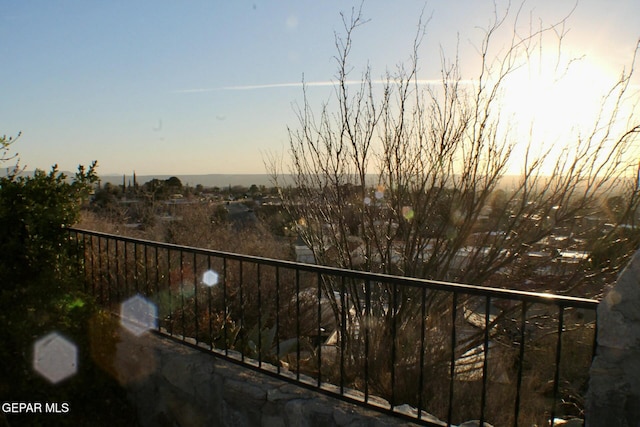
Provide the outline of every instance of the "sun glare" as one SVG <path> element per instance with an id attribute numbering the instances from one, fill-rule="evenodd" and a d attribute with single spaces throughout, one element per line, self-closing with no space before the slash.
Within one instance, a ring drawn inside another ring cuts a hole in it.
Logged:
<path id="1" fill-rule="evenodd" d="M 505 82 L 502 112 L 517 140 L 514 155 L 515 162 L 512 166 L 512 173 L 522 173 L 522 161 L 526 147 L 530 147 L 535 156 L 551 150 L 549 158 L 554 158 L 554 151 L 572 147 L 580 136 L 584 137 L 592 133 L 603 104 L 607 115 L 605 97 L 617 79 L 603 67 L 587 58 L 583 58 L 557 67 L 554 60 L 546 63 L 541 61 L 534 66 L 520 68 L 510 75 Z"/>

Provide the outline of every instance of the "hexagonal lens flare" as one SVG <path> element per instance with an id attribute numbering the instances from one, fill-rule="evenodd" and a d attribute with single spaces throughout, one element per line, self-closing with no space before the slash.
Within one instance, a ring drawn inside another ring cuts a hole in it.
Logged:
<path id="1" fill-rule="evenodd" d="M 207 270 L 203 275 L 202 282 L 207 286 L 212 287 L 218 284 L 219 278 L 219 274 L 212 270 Z"/>
<path id="2" fill-rule="evenodd" d="M 34 353 L 33 364 L 34 370 L 52 383 L 55 384 L 73 375 L 77 372 L 78 358 L 77 348 L 74 343 L 65 338 L 57 332 L 52 332 L 36 341 L 34 345 Z"/>
<path id="3" fill-rule="evenodd" d="M 140 336 L 149 330 L 157 328 L 158 320 L 158 313 L 157 306 L 138 294 L 121 303 L 121 325 L 135 336 Z"/>

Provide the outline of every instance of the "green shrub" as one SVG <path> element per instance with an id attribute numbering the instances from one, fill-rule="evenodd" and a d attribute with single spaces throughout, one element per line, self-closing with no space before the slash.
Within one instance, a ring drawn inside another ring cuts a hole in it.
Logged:
<path id="1" fill-rule="evenodd" d="M 36 171 L 33 176 L 20 176 L 15 172 L 0 179 L 0 402 L 36 402 L 69 403 L 69 414 L 5 414 L 10 425 L 101 425 L 101 414 L 111 413 L 135 423 L 132 411 L 127 406 L 124 394 L 115 380 L 111 378 L 92 361 L 90 346 L 95 337 L 90 337 L 91 325 L 104 318 L 91 298 L 83 293 L 77 261 L 72 252 L 76 246 L 70 244 L 67 228 L 77 222 L 82 204 L 88 196 L 97 177 L 95 161 L 87 170 L 81 166 L 71 181 L 54 166 L 50 172 Z M 52 332 L 57 332 L 73 343 L 78 353 L 76 374 L 57 383 L 53 384 L 33 370 L 34 342 Z"/>

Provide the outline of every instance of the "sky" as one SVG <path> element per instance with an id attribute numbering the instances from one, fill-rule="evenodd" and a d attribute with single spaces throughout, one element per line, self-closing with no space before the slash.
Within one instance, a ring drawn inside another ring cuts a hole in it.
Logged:
<path id="1" fill-rule="evenodd" d="M 98 161 L 100 174 L 202 174 L 265 173 L 264 158 L 271 153 L 286 152 L 289 128 L 298 128 L 294 107 L 302 102 L 301 80 L 309 83 L 308 96 L 317 105 L 330 97 L 336 71 L 334 34 L 344 34 L 340 13 L 348 14 L 362 2 L 341 0 L 221 1 L 189 1 L 5 0 L 0 3 L 0 96 L 0 135 L 22 135 L 13 148 L 28 171 L 57 164 L 63 170 L 75 170 L 78 165 Z M 350 63 L 354 80 L 369 63 L 374 80 L 408 60 L 421 13 L 430 18 L 419 54 L 420 79 L 439 79 L 441 49 L 448 56 L 455 55 L 457 45 L 464 71 L 473 72 L 475 45 L 493 16 L 494 1 L 480 0 L 385 1 L 364 0 L 361 13 L 368 22 L 356 31 Z M 563 47 L 572 55 L 580 56 L 610 77 L 628 65 L 640 33 L 638 0 L 588 1 L 534 0 L 524 3 L 524 16 L 550 23 L 563 17 L 576 6 L 567 24 L 568 33 Z M 581 80 L 575 93 L 590 82 Z M 507 3 L 497 0 L 500 11 Z"/>

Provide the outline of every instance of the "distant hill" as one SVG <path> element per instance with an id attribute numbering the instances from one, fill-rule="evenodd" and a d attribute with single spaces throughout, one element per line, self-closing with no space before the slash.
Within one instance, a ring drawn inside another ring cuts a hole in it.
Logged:
<path id="1" fill-rule="evenodd" d="M 188 185 L 194 187 L 199 184 L 205 187 L 225 187 L 238 185 L 249 187 L 254 184 L 260 186 L 272 187 L 273 183 L 270 175 L 266 174 L 178 174 L 174 175 L 168 174 L 159 174 L 157 175 L 136 175 L 137 184 L 141 185 L 154 179 L 165 180 L 173 176 L 179 178 L 183 185 Z M 121 185 L 123 181 L 123 175 L 112 174 L 100 175 L 102 184 L 109 183 L 116 185 Z M 520 178 L 516 176 L 509 175 L 502 178 L 499 188 L 510 189 Z M 367 180 L 371 186 L 377 183 L 377 175 L 367 175 Z M 133 178 L 132 174 L 126 174 L 125 177 L 126 184 L 133 183 Z M 282 182 L 293 182 L 289 175 L 281 176 Z M 73 177 L 76 172 L 61 171 L 69 177 Z M 29 176 L 33 175 L 33 171 L 25 171 L 20 175 Z M 7 170 L 3 169 L 0 172 L 0 176 L 6 176 Z"/>
<path id="2" fill-rule="evenodd" d="M 141 185 L 154 179 L 165 180 L 173 176 L 179 178 L 183 185 L 187 185 L 194 187 L 199 184 L 205 187 L 222 187 L 238 185 L 248 187 L 254 184 L 259 186 L 262 185 L 269 187 L 273 186 L 270 175 L 264 174 L 216 174 L 194 175 L 185 175 L 178 174 L 174 175 L 136 175 L 137 184 Z M 121 185 L 123 180 L 123 175 L 101 175 L 100 178 L 103 184 L 108 183 L 116 185 Z M 133 181 L 133 175 L 125 175 L 125 180 L 128 185 L 129 180 Z"/>
<path id="3" fill-rule="evenodd" d="M 179 174 L 175 175 L 168 174 L 162 175 L 136 175 L 137 182 L 141 185 L 154 179 L 165 180 L 173 176 L 178 177 L 183 184 L 194 187 L 199 184 L 208 187 L 221 187 L 239 185 L 248 187 L 253 184 L 258 185 L 273 186 L 270 175 L 264 174 L 223 174 L 183 175 Z M 100 179 L 103 184 L 108 183 L 116 185 L 121 185 L 123 180 L 123 175 L 111 174 L 104 175 L 99 174 Z M 34 170 L 24 170 L 18 176 L 33 176 Z M 4 168 L 0 170 L 0 176 L 5 176 L 12 170 L 9 168 Z M 64 173 L 67 177 L 72 178 L 76 172 L 66 171 L 58 171 Z M 130 174 L 125 174 L 125 180 L 128 185 L 129 180 L 133 181 L 133 176 Z M 51 170 L 45 170 L 46 174 Z"/>

